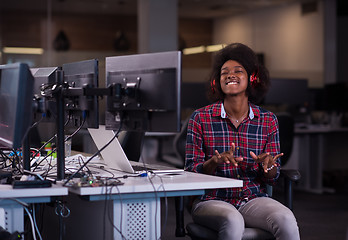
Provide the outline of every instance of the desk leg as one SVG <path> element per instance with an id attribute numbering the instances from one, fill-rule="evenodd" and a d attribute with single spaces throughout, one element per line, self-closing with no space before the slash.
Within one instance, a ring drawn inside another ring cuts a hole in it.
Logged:
<path id="1" fill-rule="evenodd" d="M 0 208 L 0 214 L 1 224 L 4 229 L 11 233 L 16 232 L 14 231 L 23 232 L 24 230 L 24 216 L 23 207 L 18 204 L 10 204 L 12 205 L 7 205 Z"/>
<path id="2" fill-rule="evenodd" d="M 321 194 L 323 191 L 323 177 L 322 171 L 323 171 L 324 151 L 325 146 L 324 143 L 324 139 L 322 135 L 323 134 L 320 134 L 312 136 L 313 140 L 311 142 L 311 147 L 310 145 L 311 153 L 310 160 L 312 172 L 311 184 L 312 188 L 317 189 Z"/>
<path id="3" fill-rule="evenodd" d="M 160 202 L 160 198 L 146 198 L 142 199 L 134 199 L 114 200 L 113 207 L 114 205 L 113 215 L 114 213 L 114 224 L 116 228 L 114 228 L 114 239 L 124 239 L 131 240 L 140 239 L 149 240 L 160 239 L 161 229 L 160 222 L 160 209 L 161 211 Z"/>
<path id="4" fill-rule="evenodd" d="M 326 146 L 324 136 L 321 134 L 309 134 L 299 138 L 300 142 L 300 147 L 299 163 L 300 169 L 302 176 L 299 184 L 301 189 L 307 191 L 320 194 L 324 192 L 334 192 L 334 189 L 323 188 L 323 167 L 325 159 L 326 153 Z"/>
<path id="5" fill-rule="evenodd" d="M 317 176 L 317 184 L 319 185 L 315 186 L 322 191 L 320 192 L 325 192 L 334 193 L 336 189 L 325 187 L 324 188 L 323 181 L 324 161 L 329 160 L 324 157 L 328 156 L 326 151 L 327 147 L 326 148 L 327 145 L 325 136 L 322 134 L 320 134 L 316 137 L 318 137 L 318 142 L 317 147 L 319 148 L 318 151 L 318 160 L 317 165 L 318 163 Z"/>
<path id="6" fill-rule="evenodd" d="M 303 136 L 299 136 L 298 139 L 298 148 L 299 152 L 298 157 L 299 165 L 299 169 L 301 173 L 301 179 L 299 183 L 300 188 L 302 188 L 305 190 L 310 190 L 311 186 L 310 187 L 311 173 L 312 169 L 310 168 L 312 167 L 310 161 L 311 156 L 310 145 L 310 137 L 309 135 L 305 135 Z"/>

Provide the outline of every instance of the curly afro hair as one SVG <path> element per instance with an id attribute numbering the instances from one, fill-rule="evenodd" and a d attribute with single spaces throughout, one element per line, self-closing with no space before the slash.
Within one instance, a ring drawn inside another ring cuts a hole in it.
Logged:
<path id="1" fill-rule="evenodd" d="M 268 71 L 264 66 L 260 64 L 257 57 L 255 53 L 252 49 L 245 45 L 240 43 L 233 43 L 228 45 L 216 53 L 214 58 L 212 72 L 209 80 L 210 88 L 208 94 L 210 100 L 215 101 L 223 100 L 225 96 L 221 88 L 220 84 L 220 78 L 221 68 L 225 62 L 229 60 L 233 60 L 238 62 L 246 69 L 248 76 L 249 81 L 246 93 L 248 97 L 250 102 L 257 104 L 261 102 L 268 90 L 270 85 L 269 75 Z"/>

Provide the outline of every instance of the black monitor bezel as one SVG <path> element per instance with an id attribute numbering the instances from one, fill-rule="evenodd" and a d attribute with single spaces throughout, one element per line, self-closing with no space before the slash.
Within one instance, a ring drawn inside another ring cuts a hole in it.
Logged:
<path id="1" fill-rule="evenodd" d="M 34 83 L 33 93 L 35 98 L 41 98 L 43 103 L 46 105 L 42 107 L 45 109 L 40 109 L 33 113 L 33 121 L 35 122 L 39 121 L 46 122 L 56 122 L 57 114 L 56 105 L 55 101 L 51 98 L 45 98 L 48 96 L 42 95 L 42 91 L 50 91 L 57 82 L 57 78 L 56 71 L 60 70 L 60 67 L 42 67 L 38 68 L 29 68 L 35 80 Z M 44 114 L 44 117 L 41 115 Z"/>
<path id="2" fill-rule="evenodd" d="M 34 80 L 28 65 L 24 63 L 15 63 L 13 64 L 0 65 L 1 79 L 2 77 L 2 71 L 17 69 L 18 70 L 18 74 L 15 80 L 18 83 L 16 87 L 16 96 L 14 96 L 17 100 L 15 104 L 11 106 L 11 114 L 14 110 L 13 122 L 13 126 L 11 139 L 5 139 L 4 137 L 0 137 L 0 145 L 2 145 L 14 149 L 18 149 L 22 146 L 22 142 L 24 137 L 31 125 L 32 121 L 33 92 Z"/>

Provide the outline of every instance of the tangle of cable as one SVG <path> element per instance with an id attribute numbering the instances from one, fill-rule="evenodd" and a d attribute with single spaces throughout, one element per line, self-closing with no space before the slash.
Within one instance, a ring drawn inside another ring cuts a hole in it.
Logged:
<path id="1" fill-rule="evenodd" d="M 122 123 L 123 123 L 122 119 L 121 119 L 119 128 L 116 134 L 111 138 L 107 144 L 106 144 L 100 149 L 93 154 L 79 169 L 66 180 L 63 184 L 63 186 L 67 186 L 66 185 L 71 179 L 75 177 L 77 173 L 81 171 L 93 158 L 100 154 L 104 149 L 110 145 L 113 140 L 117 137 L 119 133 L 122 128 Z"/>

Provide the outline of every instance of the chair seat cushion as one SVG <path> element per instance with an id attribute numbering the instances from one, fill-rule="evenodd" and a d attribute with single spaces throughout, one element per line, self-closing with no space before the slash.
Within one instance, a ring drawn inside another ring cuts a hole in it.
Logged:
<path id="1" fill-rule="evenodd" d="M 217 232 L 201 225 L 194 223 L 188 223 L 186 227 L 188 234 L 192 239 L 197 240 L 214 240 L 218 239 L 218 235 Z M 244 232 L 242 240 L 257 240 L 255 239 L 263 240 L 274 239 L 274 236 L 270 233 L 264 230 L 256 228 L 245 228 L 245 232 Z"/>
<path id="2" fill-rule="evenodd" d="M 218 239 L 218 235 L 217 232 L 201 225 L 193 223 L 190 223 L 186 225 L 186 227 L 188 234 L 192 239 L 197 240 L 209 240 Z"/>

